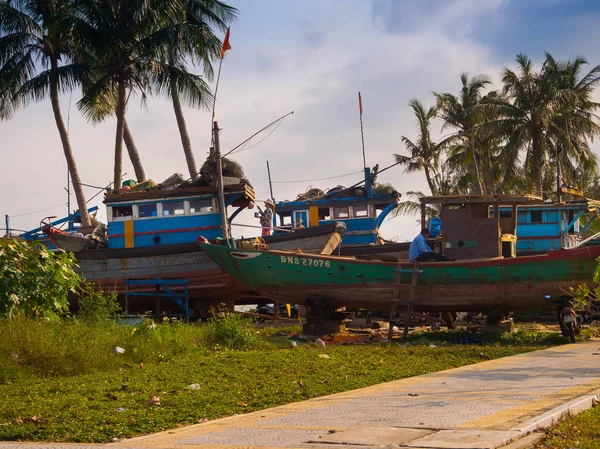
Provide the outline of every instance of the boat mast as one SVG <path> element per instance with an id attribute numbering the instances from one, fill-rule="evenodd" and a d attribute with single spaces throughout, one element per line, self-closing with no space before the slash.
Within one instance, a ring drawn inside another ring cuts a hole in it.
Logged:
<path id="1" fill-rule="evenodd" d="M 363 113 L 362 100 L 361 94 L 362 93 L 358 92 L 359 104 L 360 117 L 361 135 L 362 145 L 363 163 L 363 167 L 366 171 L 366 157 L 365 153 L 364 134 L 363 128 L 362 113 Z"/>
<path id="2" fill-rule="evenodd" d="M 219 208 L 221 217 L 222 235 L 223 238 L 228 241 L 229 237 L 228 224 L 224 194 L 224 190 L 222 172 L 222 164 L 220 148 L 219 132 L 218 123 L 214 121 L 213 129 L 215 166 L 218 194 Z"/>

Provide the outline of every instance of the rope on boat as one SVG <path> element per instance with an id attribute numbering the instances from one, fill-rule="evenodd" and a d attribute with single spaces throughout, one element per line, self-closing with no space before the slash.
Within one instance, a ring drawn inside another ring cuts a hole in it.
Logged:
<path id="1" fill-rule="evenodd" d="M 234 226 L 252 228 L 263 229 L 263 227 L 262 226 L 250 225 L 232 223 L 229 225 Z M 282 227 L 271 227 L 273 228 L 268 228 L 271 229 L 287 232 L 294 232 L 288 228 Z"/>

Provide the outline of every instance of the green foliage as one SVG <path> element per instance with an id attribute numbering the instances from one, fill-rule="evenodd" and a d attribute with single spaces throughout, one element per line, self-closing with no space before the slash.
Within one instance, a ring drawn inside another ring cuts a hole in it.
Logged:
<path id="1" fill-rule="evenodd" d="M 91 324 L 101 324 L 106 323 L 118 317 L 122 310 L 121 306 L 119 305 L 116 292 L 109 292 L 101 289 L 94 284 L 89 282 L 84 282 L 79 286 L 78 293 L 78 308 L 77 317 L 86 323 Z"/>
<path id="2" fill-rule="evenodd" d="M 235 350 L 243 350 L 257 348 L 265 345 L 257 333 L 251 326 L 249 320 L 236 313 L 219 312 L 213 315 L 205 328 L 205 338 L 208 345 L 213 348 L 223 348 Z"/>
<path id="3" fill-rule="evenodd" d="M 131 437 L 196 423 L 202 419 L 214 419 L 363 387 L 379 383 L 475 363 L 484 360 L 496 358 L 541 348 L 539 339 L 523 334 L 523 345 L 507 345 L 500 341 L 490 344 L 440 346 L 383 344 L 331 346 L 321 349 L 307 342 L 293 349 L 290 342 L 280 350 L 271 345 L 274 340 L 283 343 L 283 335 L 296 328 L 264 329 L 254 334 L 263 348 L 259 350 L 210 350 L 208 346 L 226 349 L 223 345 L 214 346 L 206 338 L 206 330 L 219 325 L 226 328 L 241 325 L 237 320 L 233 326 L 226 315 L 221 320 L 198 326 L 181 323 L 156 325 L 148 320 L 135 327 L 115 325 L 89 325 L 72 319 L 62 323 L 21 319 L 0 321 L 0 440 L 92 442 L 108 442 L 115 438 Z M 426 338 L 435 341 L 452 338 L 458 334 L 429 332 Z M 148 398 L 155 394 L 161 397 L 161 407 L 148 411 Z M 115 345 L 125 348 L 125 354 L 114 354 Z M 39 416 L 39 422 L 26 422 L 31 416 Z M 118 407 L 126 409 L 120 413 L 115 412 Z M 198 390 L 189 387 L 198 383 Z M 530 338 L 538 343 L 531 346 Z M 325 352 L 330 358 L 320 357 Z"/>
<path id="4" fill-rule="evenodd" d="M 570 302 L 572 303 L 575 310 L 582 312 L 589 312 L 591 308 L 593 299 L 600 297 L 600 258 L 596 258 L 597 264 L 592 281 L 596 287 L 591 288 L 586 284 L 581 284 L 576 287 L 570 287 L 569 291 L 571 298 Z"/>
<path id="5" fill-rule="evenodd" d="M 75 260 L 73 255 L 62 252 L 54 254 L 48 251 L 45 247 L 37 245 L 33 242 L 27 242 L 21 239 L 0 239 L 0 317 L 13 317 L 22 314 L 28 317 L 50 317 L 63 314 L 68 311 L 68 295 L 80 284 L 81 278 L 73 271 Z"/>
<path id="6" fill-rule="evenodd" d="M 120 361 L 115 358 L 112 352 L 115 347 L 128 337 L 131 329 L 113 324 L 100 325 L 81 323 L 68 319 L 60 321 L 49 321 L 41 319 L 28 319 L 23 316 L 13 319 L 0 321 L 0 354 L 10 354 L 10 364 L 0 366 L 0 382 L 15 381 L 15 377 L 30 376 L 42 378 L 60 376 L 73 376 L 118 368 Z"/>

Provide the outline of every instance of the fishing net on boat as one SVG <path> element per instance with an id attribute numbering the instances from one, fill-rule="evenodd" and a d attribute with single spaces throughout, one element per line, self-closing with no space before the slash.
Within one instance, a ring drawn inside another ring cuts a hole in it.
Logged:
<path id="1" fill-rule="evenodd" d="M 222 173 L 224 177 L 233 178 L 240 178 L 240 183 L 252 186 L 249 181 L 245 176 L 242 166 L 237 162 L 228 158 L 224 157 L 222 159 Z M 200 169 L 200 182 L 207 185 L 212 185 L 215 172 L 215 163 L 213 158 L 209 156 Z"/>
<path id="2" fill-rule="evenodd" d="M 375 194 L 383 195 L 388 194 L 392 194 L 397 191 L 396 190 L 391 184 L 387 183 L 377 183 L 374 187 L 373 189 Z"/>

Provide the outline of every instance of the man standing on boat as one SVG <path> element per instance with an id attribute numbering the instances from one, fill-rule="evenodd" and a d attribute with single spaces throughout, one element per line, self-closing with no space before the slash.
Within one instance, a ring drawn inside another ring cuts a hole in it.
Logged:
<path id="1" fill-rule="evenodd" d="M 262 229 L 262 236 L 270 236 L 272 231 L 273 219 L 274 208 L 274 204 L 273 200 L 269 198 L 264 203 L 265 207 L 264 211 L 260 206 L 257 205 L 258 211 L 258 216 Z"/>
<path id="2" fill-rule="evenodd" d="M 409 250 L 409 260 L 412 262 L 416 261 L 420 262 L 431 261 L 446 261 L 455 260 L 455 259 L 446 257 L 434 251 L 427 245 L 426 240 L 430 233 L 429 228 L 423 228 L 418 236 L 417 235 L 411 243 Z"/>

